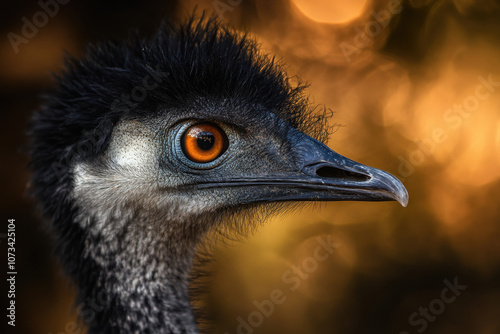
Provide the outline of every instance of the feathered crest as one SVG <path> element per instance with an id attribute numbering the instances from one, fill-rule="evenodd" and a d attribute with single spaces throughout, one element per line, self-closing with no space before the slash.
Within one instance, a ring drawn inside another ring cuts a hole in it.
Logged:
<path id="1" fill-rule="evenodd" d="M 183 24 L 164 24 L 151 39 L 143 39 L 136 33 L 126 42 L 105 42 L 89 46 L 84 56 L 80 60 L 67 55 L 64 71 L 57 77 L 59 87 L 47 97 L 47 103 L 35 116 L 33 131 L 35 142 L 51 143 L 51 147 L 46 147 L 53 161 L 66 158 L 77 146 L 88 147 L 83 157 L 95 155 L 105 148 L 113 125 L 119 119 L 125 116 L 137 118 L 172 108 L 184 108 L 205 98 L 237 101 L 242 104 L 264 108 L 276 114 L 292 126 L 323 141 L 329 136 L 326 127 L 327 110 L 320 111 L 309 103 L 304 91 L 305 85 L 298 83 L 293 85 L 278 61 L 260 51 L 256 42 L 245 34 L 240 34 L 222 25 L 217 19 L 202 17 L 198 19 L 194 18 Z M 89 137 L 96 137 L 92 142 Z"/>

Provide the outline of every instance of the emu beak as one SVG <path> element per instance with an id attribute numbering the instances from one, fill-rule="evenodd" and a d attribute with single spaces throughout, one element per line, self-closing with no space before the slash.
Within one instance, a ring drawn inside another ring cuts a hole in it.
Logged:
<path id="1" fill-rule="evenodd" d="M 309 194 L 320 200 L 344 200 L 367 201 L 387 201 L 393 200 L 397 201 L 404 207 L 408 205 L 409 195 L 403 184 L 394 176 L 382 170 L 364 165 L 349 159 L 335 152 L 322 143 L 308 136 L 304 136 L 296 146 L 296 153 L 300 160 L 301 172 L 307 176 L 302 182 L 308 188 L 315 189 L 319 192 L 314 191 Z M 307 196 L 307 192 L 302 194 Z"/>
<path id="2" fill-rule="evenodd" d="M 408 194 L 402 183 L 395 177 L 384 171 L 355 162 L 335 152 L 322 143 L 296 130 L 292 135 L 291 142 L 295 143 L 292 154 L 295 162 L 293 168 L 288 167 L 281 171 L 271 171 L 262 175 L 258 175 L 251 177 L 239 177 L 220 180 L 214 180 L 197 184 L 198 189 L 217 188 L 256 188 L 260 191 L 249 191 L 240 202 L 249 202 L 304 201 L 343 201 L 347 200 L 358 201 L 398 201 L 402 206 L 406 207 L 408 203 Z"/>

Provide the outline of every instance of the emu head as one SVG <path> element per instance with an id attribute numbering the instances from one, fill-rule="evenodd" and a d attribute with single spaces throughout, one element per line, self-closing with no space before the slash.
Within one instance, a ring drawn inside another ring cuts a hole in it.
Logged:
<path id="1" fill-rule="evenodd" d="M 349 160 L 325 146 L 325 121 L 309 103 L 301 85 L 293 86 L 281 67 L 273 59 L 260 53 L 255 42 L 225 29 L 213 20 L 164 28 L 148 41 L 137 37 L 125 43 L 105 43 L 90 47 L 82 60 L 68 59 L 56 91 L 48 96 L 47 103 L 33 118 L 33 188 L 59 235 L 70 234 L 72 224 L 76 223 L 87 233 L 104 236 L 110 240 L 125 230 L 146 231 L 162 236 L 180 252 L 178 245 L 194 242 L 224 216 L 265 203 L 297 201 L 333 201 L 342 200 L 373 201 L 396 200 L 405 206 L 409 198 L 402 184 L 389 173 Z"/>
<path id="2" fill-rule="evenodd" d="M 84 319 L 91 333 L 158 332 L 197 332 L 193 314 L 189 305 L 187 283 L 195 244 L 205 232 L 223 226 L 220 222 L 266 204 L 300 201 L 366 200 L 371 201 L 396 200 L 405 206 L 409 198 L 402 184 L 386 172 L 357 163 L 334 152 L 322 143 L 326 138 L 324 113 L 316 113 L 303 92 L 304 86 L 292 84 L 280 66 L 273 59 L 259 53 L 256 43 L 221 27 L 214 19 L 163 28 L 149 41 L 136 37 L 125 43 L 103 43 L 90 47 L 81 59 L 68 58 L 55 91 L 47 96 L 47 101 L 34 116 L 32 124 L 32 188 L 52 226 L 57 239 L 57 251 L 65 268 L 79 288 L 81 302 L 100 295 L 106 306 Z"/>

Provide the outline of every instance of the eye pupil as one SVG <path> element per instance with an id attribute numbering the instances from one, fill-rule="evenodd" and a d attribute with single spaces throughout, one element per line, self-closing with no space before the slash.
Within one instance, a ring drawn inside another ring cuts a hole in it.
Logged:
<path id="1" fill-rule="evenodd" d="M 215 141 L 215 136 L 211 133 L 203 131 L 197 134 L 197 144 L 200 149 L 205 151 L 209 151 L 214 145 Z"/>
<path id="2" fill-rule="evenodd" d="M 181 145 L 184 155 L 190 160 L 197 163 L 208 163 L 214 161 L 225 152 L 228 146 L 228 140 L 226 135 L 220 127 L 214 124 L 208 123 L 200 123 L 191 126 L 182 134 Z"/>

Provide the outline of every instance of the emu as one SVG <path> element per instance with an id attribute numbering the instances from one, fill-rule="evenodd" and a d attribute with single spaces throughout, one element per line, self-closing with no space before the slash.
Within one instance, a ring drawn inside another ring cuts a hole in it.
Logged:
<path id="1" fill-rule="evenodd" d="M 237 217 L 262 208 L 275 212 L 287 201 L 377 201 L 396 200 L 406 207 L 408 195 L 403 185 L 393 176 L 385 172 L 350 160 L 329 149 L 323 142 L 327 136 L 324 118 L 308 100 L 302 84 L 292 84 L 279 62 L 261 52 L 256 42 L 221 25 L 216 19 L 190 19 L 187 23 L 163 25 L 149 40 L 136 35 L 124 42 L 107 42 L 89 46 L 84 56 L 79 59 L 67 56 L 64 71 L 57 76 L 57 85 L 34 114 L 31 126 L 31 189 L 51 227 L 56 241 L 56 252 L 65 271 L 77 286 L 79 303 L 97 300 L 101 306 L 86 314 L 80 314 L 90 333 L 198 333 L 196 320 L 189 301 L 188 282 L 196 246 L 207 232 L 250 223 Z"/>

